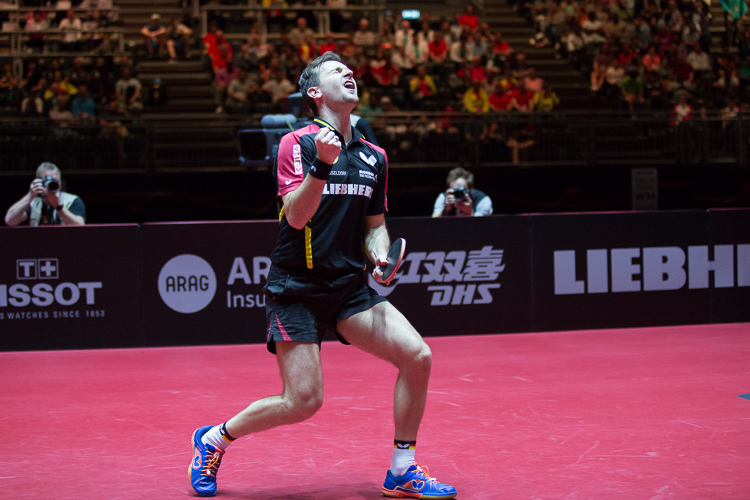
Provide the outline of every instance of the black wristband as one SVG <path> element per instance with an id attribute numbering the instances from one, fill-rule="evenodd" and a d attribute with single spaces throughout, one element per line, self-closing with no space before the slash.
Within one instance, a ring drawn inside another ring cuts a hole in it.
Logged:
<path id="1" fill-rule="evenodd" d="M 314 177 L 321 180 L 327 180 L 329 175 L 332 168 L 332 164 L 328 164 L 322 161 L 316 157 L 313 161 L 308 173 Z"/>

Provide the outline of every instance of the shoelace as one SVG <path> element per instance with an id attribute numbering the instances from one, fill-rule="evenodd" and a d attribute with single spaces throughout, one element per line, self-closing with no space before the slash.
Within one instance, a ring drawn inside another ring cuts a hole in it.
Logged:
<path id="1" fill-rule="evenodd" d="M 427 466 L 422 466 L 418 465 L 415 463 L 417 470 L 418 471 L 424 476 L 428 483 L 432 483 L 441 484 L 436 478 L 430 477 L 429 472 L 429 470 Z"/>
<path id="2" fill-rule="evenodd" d="M 215 477 L 222 458 L 223 453 L 217 451 L 211 454 L 211 458 L 205 462 L 203 469 L 202 476 Z"/>

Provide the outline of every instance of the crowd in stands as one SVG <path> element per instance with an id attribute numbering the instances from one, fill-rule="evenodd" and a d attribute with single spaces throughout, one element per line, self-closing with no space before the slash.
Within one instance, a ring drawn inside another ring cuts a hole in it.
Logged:
<path id="1" fill-rule="evenodd" d="M 702 113 L 720 110 L 731 101 L 736 102 L 743 87 L 750 83 L 750 32 L 742 29 L 740 20 L 748 11 L 744 0 L 721 0 L 726 20 L 713 20 L 708 3 L 701 0 L 679 2 L 675 0 L 637 0 L 631 4 L 623 0 L 607 2 L 596 0 L 571 1 L 567 0 L 542 0 L 517 4 L 517 8 L 536 28 L 535 44 L 553 46 L 560 57 L 566 57 L 589 78 L 591 91 L 595 99 L 617 110 L 628 110 L 634 117 L 637 110 L 672 110 L 672 124 L 678 124 L 694 118 L 693 107 L 698 106 Z M 719 23 L 726 24 L 727 34 L 720 52 L 711 54 L 711 27 Z"/>
<path id="2" fill-rule="evenodd" d="M 121 25 L 116 11 L 112 10 L 111 2 L 100 0 L 97 4 L 98 9 L 90 9 L 81 2 L 77 2 L 79 11 L 72 9 L 64 10 L 53 10 L 37 9 L 32 5 L 25 5 L 30 8 L 25 11 L 25 18 L 15 22 L 11 22 L 9 27 L 26 33 L 24 47 L 29 54 L 38 53 L 44 50 L 56 52 L 98 51 L 103 52 L 112 51 L 118 40 L 120 34 L 106 29 Z M 0 19 L 5 24 L 10 19 L 11 11 L 0 13 Z M 54 37 L 47 36 L 54 32 Z"/>
<path id="3" fill-rule="evenodd" d="M 394 138 L 403 132 L 410 131 L 422 138 L 429 134 L 454 134 L 458 141 L 502 141 L 512 148 L 523 150 L 533 143 L 533 139 L 517 141 L 517 131 L 495 125 L 478 128 L 472 125 L 455 126 L 448 117 L 457 112 L 524 115 L 536 111 L 551 112 L 560 102 L 556 94 L 526 62 L 525 56 L 507 43 L 500 32 L 492 32 L 474 11 L 470 4 L 465 10 L 449 19 L 432 20 L 426 12 L 418 22 L 388 16 L 379 32 L 374 31 L 366 17 L 359 19 L 354 29 L 347 33 L 329 33 L 322 39 L 317 39 L 306 18 L 300 15 L 291 28 L 281 30 L 278 42 L 271 44 L 264 41 L 255 26 L 241 46 L 235 47 L 226 39 L 220 19 L 212 21 L 202 42 L 207 64 L 215 78 L 216 112 L 282 112 L 284 98 L 295 90 L 301 72 L 310 61 L 326 51 L 334 51 L 340 54 L 344 62 L 355 71 L 360 91 L 360 104 L 355 111 L 388 137 Z M 384 112 L 415 111 L 440 113 L 444 118 L 412 120 L 410 124 L 380 123 L 380 116 Z M 409 150 L 413 142 L 397 141 L 400 149 Z"/>

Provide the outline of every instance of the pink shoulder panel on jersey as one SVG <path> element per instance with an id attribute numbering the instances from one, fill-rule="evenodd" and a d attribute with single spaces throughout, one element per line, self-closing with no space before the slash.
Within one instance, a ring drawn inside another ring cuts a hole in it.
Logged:
<path id="1" fill-rule="evenodd" d="M 285 135 L 284 135 L 280 141 L 277 159 L 278 195 L 281 196 L 297 189 L 304 179 L 304 175 L 302 148 L 300 141 L 301 137 L 310 133 L 315 133 L 319 129 L 318 125 L 313 124 Z"/>

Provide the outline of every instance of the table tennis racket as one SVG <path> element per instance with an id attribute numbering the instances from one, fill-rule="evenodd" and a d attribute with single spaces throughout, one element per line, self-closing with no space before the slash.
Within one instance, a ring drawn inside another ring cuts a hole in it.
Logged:
<path id="1" fill-rule="evenodd" d="M 387 255 L 387 264 L 380 267 L 383 281 L 387 283 L 392 280 L 400 265 L 404 255 L 406 246 L 405 238 L 397 238 L 392 244 Z"/>

